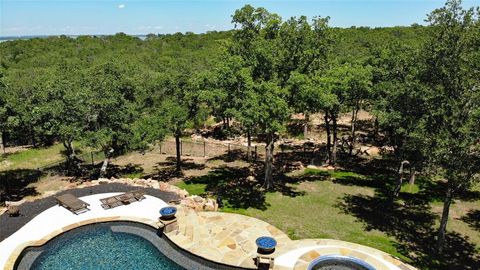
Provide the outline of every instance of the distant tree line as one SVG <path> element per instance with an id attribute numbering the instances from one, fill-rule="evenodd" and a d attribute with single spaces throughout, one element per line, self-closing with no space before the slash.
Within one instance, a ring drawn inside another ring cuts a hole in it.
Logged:
<path id="1" fill-rule="evenodd" d="M 463 9 L 459 0 L 451 0 L 428 15 L 428 26 L 335 29 L 328 25 L 329 17 L 293 17 L 287 20 L 264 9 L 246 5 L 231 16 L 236 30 L 201 34 L 148 35 L 145 41 L 121 33 L 113 36 L 82 36 L 74 39 L 63 36 L 42 39 L 20 40 L 0 43 L 0 144 L 13 141 L 38 145 L 47 145 L 59 141 L 64 144 L 71 167 L 75 167 L 75 141 L 81 141 L 104 151 L 106 158 L 100 172 L 105 173 L 111 154 L 128 149 L 143 149 L 169 135 L 175 138 L 177 149 L 177 169 L 181 169 L 180 140 L 186 128 L 201 128 L 209 116 L 213 116 L 228 127 L 234 120 L 240 124 L 251 148 L 252 137 L 266 144 L 264 186 L 267 190 L 274 188 L 274 144 L 284 133 L 293 113 L 303 113 L 305 134 L 312 114 L 322 113 L 327 136 L 325 163 L 336 165 L 339 145 L 338 119 L 341 114 L 348 112 L 352 117 L 348 153 L 353 156 L 357 133 L 357 118 L 359 110 L 367 110 L 374 115 L 377 136 L 382 133 L 398 164 L 398 175 L 392 195 L 392 201 L 398 195 L 402 184 L 404 167 L 408 164 L 413 169 L 412 182 L 416 171 L 423 171 L 434 179 L 443 178 L 446 182 L 444 208 L 438 233 L 438 250 L 443 246 L 449 209 L 455 194 L 470 187 L 478 180 L 480 165 L 480 8 Z"/>

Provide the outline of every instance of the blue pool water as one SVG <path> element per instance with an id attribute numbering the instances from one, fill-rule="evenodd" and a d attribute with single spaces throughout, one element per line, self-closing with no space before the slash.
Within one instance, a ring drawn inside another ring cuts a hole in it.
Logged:
<path id="1" fill-rule="evenodd" d="M 184 269 L 169 259 L 147 240 L 139 236 L 121 232 L 113 232 L 109 226 L 96 225 L 74 230 L 66 233 L 48 243 L 48 247 L 34 262 L 32 269 L 47 270 L 75 270 L 79 269 L 84 270 L 106 270 L 114 269 L 118 270 L 129 269 L 143 269 L 147 270 L 151 269 L 180 270 Z"/>

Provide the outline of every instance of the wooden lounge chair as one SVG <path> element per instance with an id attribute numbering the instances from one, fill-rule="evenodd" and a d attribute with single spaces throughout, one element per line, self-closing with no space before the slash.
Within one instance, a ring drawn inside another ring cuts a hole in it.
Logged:
<path id="1" fill-rule="evenodd" d="M 116 196 L 112 196 L 114 197 L 103 198 L 105 199 L 101 199 L 99 200 L 103 203 L 101 205 L 103 209 L 110 209 L 121 205 L 121 203 Z"/>
<path id="2" fill-rule="evenodd" d="M 143 190 L 139 189 L 140 190 L 135 190 L 130 192 L 134 197 L 137 201 L 141 201 L 141 200 L 145 199 L 145 192 Z"/>
<path id="3" fill-rule="evenodd" d="M 138 201 L 140 201 L 145 198 L 144 195 L 145 194 L 143 190 L 136 190 L 128 192 L 118 195 L 101 199 L 100 200 L 104 209 L 109 209 L 126 204 L 129 204 Z"/>
<path id="4" fill-rule="evenodd" d="M 56 200 L 59 205 L 64 207 L 69 210 L 73 213 L 78 215 L 79 214 L 83 213 L 90 210 L 88 207 L 90 205 L 74 196 L 74 195 L 68 193 L 66 194 L 60 195 L 55 197 Z"/>

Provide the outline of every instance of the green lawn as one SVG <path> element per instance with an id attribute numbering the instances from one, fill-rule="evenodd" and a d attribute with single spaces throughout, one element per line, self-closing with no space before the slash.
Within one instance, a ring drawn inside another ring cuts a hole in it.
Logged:
<path id="1" fill-rule="evenodd" d="M 204 194 L 206 191 L 206 184 L 197 183 L 193 183 L 187 184 L 184 182 L 182 181 L 176 184 L 179 188 L 185 189 L 190 195 L 197 195 Z"/>
<path id="2" fill-rule="evenodd" d="M 33 148 L 4 156 L 0 157 L 0 171 L 14 170 L 19 169 L 34 169 L 46 166 L 53 163 L 58 162 L 64 159 L 64 157 L 61 152 L 65 150 L 64 146 L 61 144 L 55 144 L 55 145 L 48 147 Z"/>
<path id="3" fill-rule="evenodd" d="M 346 185 L 338 184 L 328 180 L 322 181 L 303 182 L 293 186 L 296 192 L 304 192 L 304 195 L 293 197 L 283 195 L 278 192 L 266 194 L 266 210 L 251 208 L 246 209 L 242 208 L 233 209 L 227 205 L 221 211 L 243 214 L 261 219 L 277 227 L 288 234 L 293 239 L 322 238 L 338 239 L 362 244 L 376 248 L 405 259 L 394 247 L 394 239 L 377 230 L 366 231 L 364 225 L 351 215 L 343 213 L 339 205 L 342 201 L 342 197 L 348 194 L 374 195 L 373 188 Z M 341 179 L 346 177 L 357 178 L 363 178 L 363 176 L 350 172 L 329 172 L 306 169 L 303 175 Z M 191 194 L 200 194 L 205 193 L 206 184 L 178 182 L 177 186 L 186 190 Z"/>
<path id="4" fill-rule="evenodd" d="M 286 233 L 293 239 L 324 238 L 337 239 L 361 244 L 381 250 L 420 267 L 420 269 L 435 269 L 444 267 L 427 258 L 425 263 L 418 259 L 411 260 L 416 256 L 404 251 L 410 249 L 409 244 L 418 249 L 418 254 L 427 254 L 426 249 L 429 245 L 429 240 L 420 235 L 427 228 L 431 228 L 434 232 L 438 227 L 438 220 L 441 213 L 441 197 L 433 198 L 424 208 L 416 203 L 415 198 L 421 198 L 427 194 L 434 194 L 434 191 L 424 190 L 419 184 L 411 185 L 405 183 L 401 191 L 402 197 L 408 200 L 399 199 L 397 209 L 390 218 L 385 217 L 389 207 L 385 200 L 378 196 L 380 183 L 388 180 L 380 176 L 372 178 L 352 172 L 338 171 L 323 171 L 312 169 L 306 169 L 302 172 L 296 172 L 290 177 L 301 179 L 300 183 L 287 185 L 292 190 L 294 195 L 280 192 L 266 193 L 264 207 L 233 208 L 225 197 L 223 211 L 251 216 L 265 221 L 277 227 Z M 465 240 L 464 246 L 452 247 L 453 251 L 459 248 L 467 249 L 472 248 L 473 256 L 479 252 L 480 237 L 474 226 L 462 221 L 462 217 L 471 211 L 473 218 L 480 205 L 480 200 L 473 200 L 463 201 L 458 200 L 452 205 L 448 227 L 448 231 L 461 243 Z M 207 187 L 205 183 L 215 183 L 222 179 L 226 182 L 232 181 L 232 178 L 222 178 L 215 174 L 201 178 L 199 182 L 191 181 L 187 183 L 181 182 L 177 185 L 193 194 L 204 194 Z M 458 255 L 451 264 L 460 263 L 467 255 Z M 394 235 L 398 235 L 403 242 L 398 242 Z M 450 265 L 450 261 L 444 260 L 444 265 Z M 475 220 L 469 222 L 475 225 Z M 237 185 L 233 188 L 242 188 Z"/>
<path id="5" fill-rule="evenodd" d="M 305 191 L 306 195 L 294 197 L 286 196 L 278 192 L 274 193 L 267 193 L 266 200 L 267 209 L 263 211 L 262 210 L 250 208 L 246 209 L 223 209 L 227 212 L 233 212 L 255 217 L 268 222 L 285 232 L 293 239 L 322 238 L 326 238 L 337 239 L 361 244 L 376 248 L 401 258 L 405 259 L 394 247 L 394 239 L 379 231 L 375 230 L 367 231 L 363 223 L 356 221 L 355 217 L 342 212 L 338 205 L 345 194 L 373 194 L 373 189 L 353 186 L 346 186 L 328 181 L 320 181 L 316 182 L 304 182 L 297 186 L 299 191 Z"/>
<path id="6" fill-rule="evenodd" d="M 62 152 L 66 150 L 62 143 L 58 143 L 51 146 L 45 147 L 32 148 L 24 150 L 11 154 L 4 155 L 0 155 L 0 171 L 8 171 L 22 169 L 35 169 L 40 168 L 51 165 L 64 160 L 65 156 Z M 76 142 L 75 144 L 77 155 L 91 150 L 90 148 L 83 146 Z M 94 157 L 95 161 L 101 160 L 103 156 L 101 158 L 96 154 Z M 89 161 L 91 156 L 88 156 Z M 101 152 L 100 155 L 104 155 Z"/>

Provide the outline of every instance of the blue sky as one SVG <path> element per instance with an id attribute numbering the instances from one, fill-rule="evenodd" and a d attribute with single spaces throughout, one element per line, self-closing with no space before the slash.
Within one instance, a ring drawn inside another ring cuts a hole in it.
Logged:
<path id="1" fill-rule="evenodd" d="M 310 17 L 317 15 L 331 17 L 331 25 L 340 27 L 361 26 L 377 27 L 382 26 L 410 25 L 414 23 L 423 24 L 427 13 L 436 8 L 443 6 L 444 0 L 265 0 L 261 1 L 225 0 L 91 0 L 84 1 L 75 0 L 0 0 L 0 36 L 78 34 L 113 34 L 121 31 L 129 34 L 170 33 L 191 31 L 197 33 L 213 30 L 223 30 L 232 29 L 231 14 L 237 9 L 248 3 L 254 6 L 262 6 L 273 12 L 277 13 L 285 19 L 293 16 L 306 15 Z M 463 4 L 467 7 L 480 5 L 480 0 L 465 0 Z"/>

